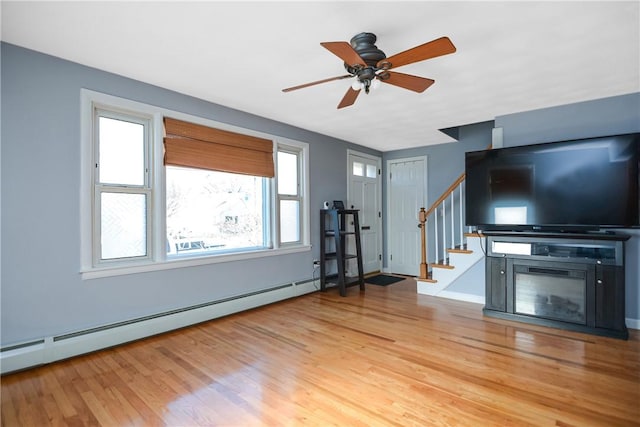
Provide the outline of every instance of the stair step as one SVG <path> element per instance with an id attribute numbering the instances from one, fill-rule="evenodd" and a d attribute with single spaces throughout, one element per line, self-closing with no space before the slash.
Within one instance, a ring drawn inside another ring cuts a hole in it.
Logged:
<path id="1" fill-rule="evenodd" d="M 462 249 L 454 248 L 456 249 L 447 249 L 447 252 L 451 253 L 470 254 L 474 252 L 472 250 Z"/>
<path id="2" fill-rule="evenodd" d="M 456 268 L 452 265 L 444 264 L 430 264 L 430 267 L 434 268 L 451 269 L 449 270 Z"/>
<path id="3" fill-rule="evenodd" d="M 483 237 L 483 235 L 479 233 L 475 232 L 471 233 L 464 233 L 464 236 L 467 237 Z"/>
<path id="4" fill-rule="evenodd" d="M 418 281 L 432 283 L 437 283 L 437 280 L 433 279 L 433 271 L 431 270 L 427 272 L 427 277 L 425 278 L 418 278 Z"/>

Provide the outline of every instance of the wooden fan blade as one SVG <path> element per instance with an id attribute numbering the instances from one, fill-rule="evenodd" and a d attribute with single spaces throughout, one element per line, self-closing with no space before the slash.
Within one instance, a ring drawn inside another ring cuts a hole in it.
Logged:
<path id="1" fill-rule="evenodd" d="M 385 73 L 389 76 L 383 79 L 379 77 L 379 80 L 385 83 L 393 85 L 416 92 L 421 93 L 423 92 L 435 82 L 434 80 L 402 73 L 394 72 L 389 71 Z"/>
<path id="2" fill-rule="evenodd" d="M 340 58 L 346 63 L 351 66 L 360 65 L 366 67 L 367 65 L 363 59 L 359 55 L 352 47 L 349 43 L 345 42 L 322 42 L 321 45 L 334 54 Z"/>
<path id="3" fill-rule="evenodd" d="M 356 100 L 361 90 L 355 90 L 350 87 L 341 101 L 338 106 L 337 109 L 339 109 L 352 105 Z"/>
<path id="4" fill-rule="evenodd" d="M 300 89 L 319 84 L 324 83 L 331 81 L 343 79 L 353 77 L 352 75 L 348 74 L 347 75 L 339 76 L 325 79 L 308 83 L 296 86 L 283 89 L 281 90 L 284 92 L 289 92 L 295 90 Z"/>
<path id="5" fill-rule="evenodd" d="M 382 60 L 377 63 L 377 67 L 381 68 L 385 68 L 384 64 L 387 63 L 392 64 L 386 68 L 394 68 L 448 54 L 456 52 L 456 48 L 448 37 L 442 37 L 415 47 Z"/>

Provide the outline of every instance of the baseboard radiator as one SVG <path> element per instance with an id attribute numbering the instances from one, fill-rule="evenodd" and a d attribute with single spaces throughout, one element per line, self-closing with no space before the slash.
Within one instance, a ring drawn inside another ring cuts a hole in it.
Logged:
<path id="1" fill-rule="evenodd" d="M 0 373 L 3 374 L 38 366 L 159 334 L 221 317 L 316 291 L 319 285 L 317 278 L 304 281 L 290 283 L 250 293 L 143 317 L 59 335 L 37 339 L 0 348 Z"/>

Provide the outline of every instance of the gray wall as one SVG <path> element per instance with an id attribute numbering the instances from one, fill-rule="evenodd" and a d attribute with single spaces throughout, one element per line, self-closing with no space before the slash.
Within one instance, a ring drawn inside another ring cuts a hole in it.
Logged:
<path id="1" fill-rule="evenodd" d="M 235 296 L 278 285 L 312 278 L 312 260 L 319 258 L 318 231 L 319 210 L 323 200 L 346 200 L 346 153 L 349 148 L 376 155 L 381 153 L 342 141 L 210 103 L 150 85 L 7 44 L 1 43 L 2 138 L 1 191 L 1 345 L 55 335 Z M 80 88 L 88 89 L 251 129 L 310 143 L 311 219 L 311 236 L 313 248 L 310 252 L 82 281 L 80 277 L 80 148 L 91 141 L 80 141 Z"/>
<path id="2" fill-rule="evenodd" d="M 503 128 L 504 147 L 593 137 L 636 132 L 640 131 L 640 93 L 634 93 L 625 95 L 566 105 L 500 116 L 495 118 L 495 128 Z"/>

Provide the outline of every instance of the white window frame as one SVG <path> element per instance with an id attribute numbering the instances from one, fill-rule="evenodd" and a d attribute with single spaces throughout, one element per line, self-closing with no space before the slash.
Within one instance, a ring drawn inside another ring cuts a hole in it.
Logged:
<path id="1" fill-rule="evenodd" d="M 310 251 L 309 167 L 309 145 L 303 142 L 229 125 L 208 119 L 97 92 L 82 88 L 80 96 L 81 118 L 81 170 L 80 191 L 81 267 L 80 272 L 82 279 L 89 279 L 202 265 Z M 164 116 L 238 133 L 274 140 L 274 158 L 280 146 L 300 153 L 300 164 L 301 242 L 281 245 L 279 241 L 279 204 L 275 179 L 270 180 L 269 192 L 270 217 L 268 235 L 273 247 L 239 252 L 201 255 L 168 259 L 166 251 L 166 219 L 165 178 L 163 160 Z M 149 172 L 148 177 L 149 194 L 148 207 L 150 218 L 147 224 L 149 230 L 148 257 L 142 259 L 120 260 L 116 262 L 103 262 L 96 264 L 94 243 L 99 241 L 99 236 L 95 234 L 94 220 L 96 211 L 94 171 L 94 161 L 96 150 L 94 143 L 94 111 L 98 109 L 135 117 L 148 118 L 150 125 L 150 141 L 148 149 Z"/>
<path id="2" fill-rule="evenodd" d="M 275 207 L 276 215 L 274 215 L 275 224 L 272 228 L 275 232 L 275 237 L 280 248 L 283 247 L 295 246 L 303 244 L 309 244 L 308 238 L 309 234 L 309 225 L 308 221 L 309 215 L 307 199 L 309 192 L 308 181 L 304 172 L 309 170 L 308 165 L 308 145 L 290 140 L 286 142 L 282 141 L 277 143 L 274 152 L 276 168 L 276 180 L 274 180 L 274 187 L 272 191 L 275 195 Z M 277 189 L 278 185 L 277 179 L 278 173 L 278 164 L 277 160 L 278 152 L 282 152 L 295 154 L 298 161 L 297 167 L 298 177 L 298 187 L 296 195 L 283 194 L 279 194 Z M 280 200 L 294 200 L 298 201 L 300 208 L 299 240 L 295 242 L 291 242 L 281 243 L 280 221 L 276 221 L 280 218 Z"/>
<path id="3" fill-rule="evenodd" d="M 154 248 L 152 247 L 153 219 L 151 207 L 153 203 L 153 190 L 151 172 L 149 162 L 152 157 L 153 142 L 152 116 L 136 114 L 112 109 L 104 109 L 96 105 L 93 109 L 92 130 L 94 156 L 92 160 L 93 170 L 92 174 L 94 207 L 92 216 L 93 254 L 93 266 L 103 266 L 123 264 L 127 264 L 134 260 L 140 262 L 154 259 Z M 101 197 L 102 193 L 118 193 L 142 195 L 146 196 L 146 255 L 128 258 L 106 259 L 101 259 Z M 102 117 L 129 122 L 142 125 L 144 129 L 144 183 L 140 185 L 125 185 L 105 183 L 101 183 L 99 177 L 100 166 L 97 160 L 99 145 L 99 129 L 96 123 Z"/>

